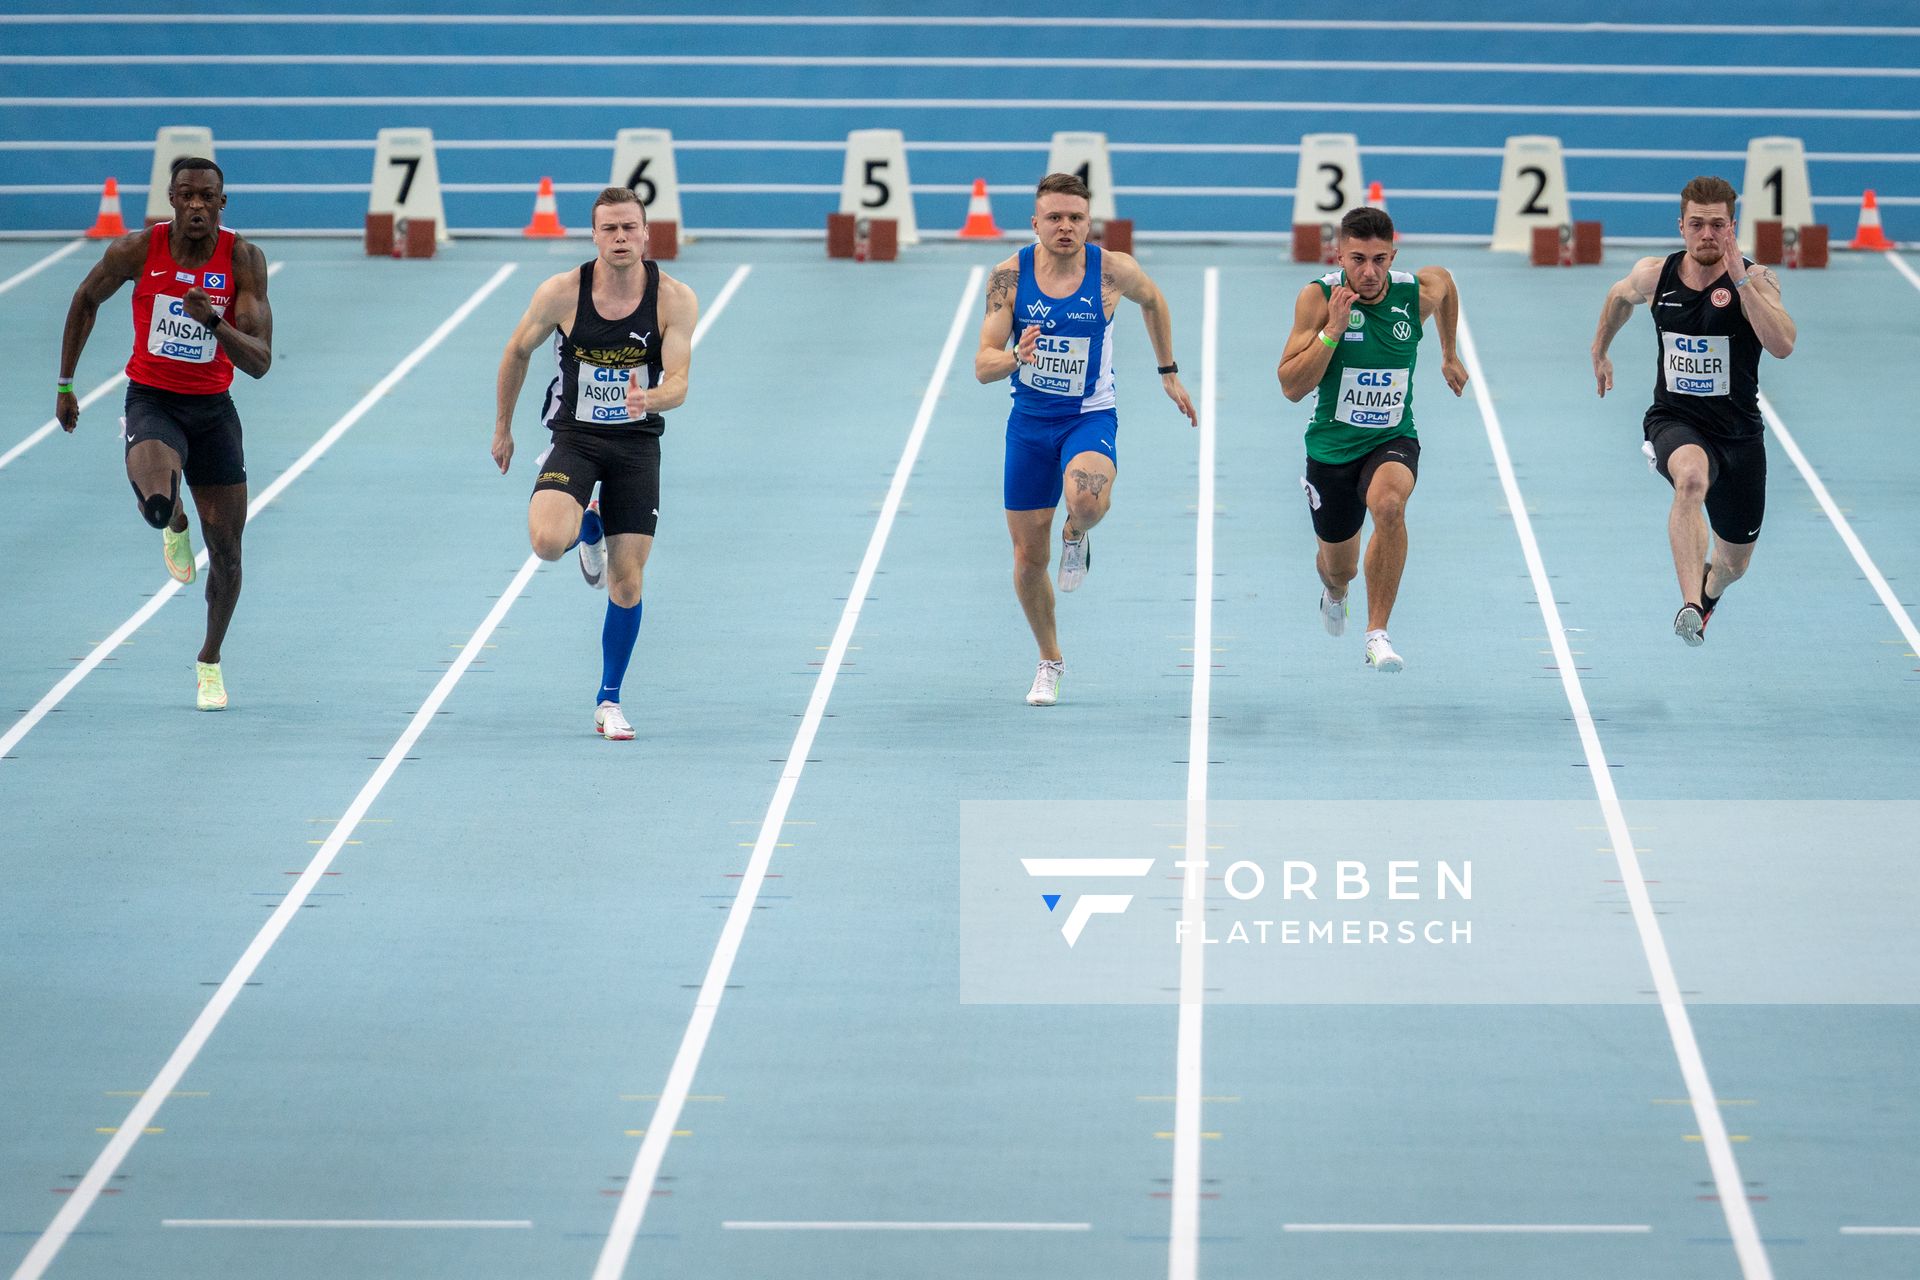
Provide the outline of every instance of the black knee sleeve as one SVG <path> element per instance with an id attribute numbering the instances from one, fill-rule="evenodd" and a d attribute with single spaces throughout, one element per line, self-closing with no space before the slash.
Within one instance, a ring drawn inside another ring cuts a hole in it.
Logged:
<path id="1" fill-rule="evenodd" d="M 171 492 L 166 495 L 142 495 L 136 485 L 135 491 L 139 501 L 141 513 L 148 523 L 157 529 L 164 529 L 170 524 L 177 501 L 178 489 L 178 473 L 172 477 Z"/>

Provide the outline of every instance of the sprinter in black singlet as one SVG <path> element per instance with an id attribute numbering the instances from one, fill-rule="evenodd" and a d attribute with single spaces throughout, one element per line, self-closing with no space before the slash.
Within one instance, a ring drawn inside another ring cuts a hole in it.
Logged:
<path id="1" fill-rule="evenodd" d="M 543 281 L 508 344 L 499 369 L 492 457 L 504 475 L 515 452 L 510 423 L 532 352 L 552 336 L 558 372 L 547 390 L 542 419 L 554 438 L 540 460 L 528 517 L 531 547 L 542 559 L 557 560 L 577 545 L 586 582 L 610 591 L 602 638 L 603 674 L 595 711 L 595 730 L 610 740 L 632 739 L 634 730 L 620 708 L 621 685 L 640 630 L 643 573 L 657 527 L 663 414 L 686 399 L 697 300 L 692 290 L 647 260 L 644 206 L 630 189 L 610 186 L 594 202 L 592 220 L 597 259 Z"/>
<path id="2" fill-rule="evenodd" d="M 1745 259 L 1738 248 L 1734 188 L 1722 178 L 1702 176 L 1682 190 L 1680 226 L 1685 248 L 1666 257 L 1644 257 L 1608 293 L 1591 353 L 1598 391 L 1603 398 L 1614 382 L 1608 346 L 1638 304 L 1650 302 L 1658 341 L 1655 397 L 1642 422 L 1648 463 L 1674 487 L 1668 530 L 1682 602 L 1673 629 L 1690 647 L 1703 644 L 1705 627 L 1726 588 L 1747 570 L 1764 517 L 1766 460 L 1757 383 L 1760 351 L 1785 359 L 1793 350 L 1797 329 L 1782 305 L 1778 280 L 1772 272 Z"/>

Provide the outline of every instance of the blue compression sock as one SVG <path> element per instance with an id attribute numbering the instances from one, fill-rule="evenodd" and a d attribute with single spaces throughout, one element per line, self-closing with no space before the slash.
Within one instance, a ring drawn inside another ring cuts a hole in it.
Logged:
<path id="1" fill-rule="evenodd" d="M 603 682 L 597 696 L 597 702 L 620 702 L 622 682 L 635 646 L 641 623 L 643 602 L 638 602 L 630 608 L 624 608 L 609 601 L 602 633 L 603 661 Z"/>
<path id="2" fill-rule="evenodd" d="M 569 550 L 583 542 L 592 545 L 599 543 L 603 536 L 603 527 L 600 514 L 591 508 L 584 509 L 580 529 L 573 544 L 569 545 Z"/>

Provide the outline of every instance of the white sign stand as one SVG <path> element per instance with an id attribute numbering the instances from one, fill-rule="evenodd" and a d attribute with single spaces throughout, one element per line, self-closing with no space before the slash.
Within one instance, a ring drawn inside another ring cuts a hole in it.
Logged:
<path id="1" fill-rule="evenodd" d="M 1563 155 L 1560 138 L 1548 136 L 1512 136 L 1506 140 L 1491 249 L 1531 253 L 1531 231 L 1539 226 L 1567 227 L 1571 221 Z"/>
<path id="2" fill-rule="evenodd" d="M 208 128 L 195 126 L 162 127 L 157 132 L 146 205 L 145 220 L 147 224 L 170 221 L 174 214 L 168 197 L 171 180 L 171 166 L 175 160 L 189 156 L 197 156 L 216 161 L 212 131 Z"/>
<path id="3" fill-rule="evenodd" d="M 1742 251 L 1750 256 L 1753 252 L 1756 221 L 1780 221 L 1785 228 L 1797 228 L 1814 223 L 1807 163 L 1802 139 L 1789 137 L 1761 137 L 1750 140 L 1738 214 L 1738 241 Z"/>
<path id="4" fill-rule="evenodd" d="M 919 244 L 903 136 L 900 130 L 872 129 L 848 133 L 839 212 L 866 219 L 893 219 L 897 224 L 899 245 Z"/>
<path id="5" fill-rule="evenodd" d="M 444 209 L 433 136 L 427 128 L 382 129 L 377 134 L 369 209 L 369 214 L 391 214 L 396 218 L 424 218 L 434 220 L 438 243 L 451 242 Z"/>
<path id="6" fill-rule="evenodd" d="M 1052 137 L 1047 173 L 1071 173 L 1080 177 L 1091 188 L 1090 217 L 1094 222 L 1107 222 L 1117 217 L 1107 136 L 1098 132 L 1055 132 Z"/>

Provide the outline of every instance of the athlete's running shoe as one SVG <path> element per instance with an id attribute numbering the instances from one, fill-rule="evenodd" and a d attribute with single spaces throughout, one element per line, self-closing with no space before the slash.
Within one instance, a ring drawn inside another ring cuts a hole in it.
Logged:
<path id="1" fill-rule="evenodd" d="M 1051 706 L 1057 703 L 1059 683 L 1064 670 L 1064 661 L 1041 660 L 1038 664 L 1034 681 L 1026 697 L 1027 704 L 1033 706 Z"/>
<path id="2" fill-rule="evenodd" d="M 601 703 L 595 708 L 595 731 L 608 740 L 632 740 L 635 736 L 634 730 L 617 703 Z"/>
<path id="3" fill-rule="evenodd" d="M 1084 532 L 1079 539 L 1063 539 L 1057 582 L 1059 590 L 1063 592 L 1072 592 L 1082 584 L 1090 568 L 1090 539 Z"/>
<path id="4" fill-rule="evenodd" d="M 599 539 L 591 543 L 582 540 L 578 544 L 578 559 L 583 576 L 590 587 L 597 588 L 604 587 L 607 562 L 606 536 L 604 531 Z M 596 499 L 588 508 L 598 520 L 599 507 Z M 632 737 L 630 732 L 625 736 Z"/>
<path id="5" fill-rule="evenodd" d="M 1333 600 L 1324 586 L 1319 605 L 1319 609 L 1324 628 L 1330 636 L 1339 637 L 1345 633 L 1349 608 L 1346 599 Z"/>
<path id="6" fill-rule="evenodd" d="M 1398 673 L 1404 669 L 1404 660 L 1393 648 L 1385 631 L 1377 631 L 1369 634 L 1365 649 L 1365 660 L 1368 666 L 1381 673 Z"/>
<path id="7" fill-rule="evenodd" d="M 197 568 L 189 530 L 173 531 L 170 527 L 163 530 L 163 557 L 169 573 L 177 581 L 183 584 L 191 584 L 195 580 Z"/>
<path id="8" fill-rule="evenodd" d="M 196 706 L 199 711 L 221 711 L 228 707 L 228 698 L 224 685 L 221 668 L 218 663 L 196 663 L 198 685 L 197 689 Z"/>
<path id="9" fill-rule="evenodd" d="M 1689 647 L 1697 647 L 1704 643 L 1704 633 L 1707 622 L 1707 613 L 1701 606 L 1693 603 L 1687 603 L 1676 615 L 1674 621 L 1674 631 Z"/>

